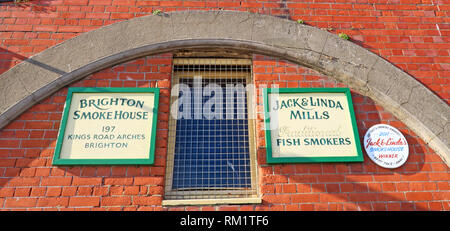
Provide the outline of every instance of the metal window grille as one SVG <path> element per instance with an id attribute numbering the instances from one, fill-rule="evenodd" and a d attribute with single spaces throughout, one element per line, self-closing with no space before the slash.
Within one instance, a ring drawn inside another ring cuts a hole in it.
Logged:
<path id="1" fill-rule="evenodd" d="M 249 115 L 252 110 L 248 106 L 251 97 L 246 90 L 247 83 L 251 83 L 251 61 L 247 59 L 205 59 L 179 58 L 174 60 L 172 86 L 179 85 L 172 90 L 171 105 L 172 109 L 169 121 L 169 136 L 165 199 L 204 199 L 227 198 L 248 198 L 257 196 L 256 177 L 256 161 L 254 133 L 254 122 Z"/>

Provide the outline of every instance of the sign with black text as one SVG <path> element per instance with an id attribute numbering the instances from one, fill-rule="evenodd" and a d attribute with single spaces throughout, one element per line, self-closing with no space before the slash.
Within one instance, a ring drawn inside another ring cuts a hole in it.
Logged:
<path id="1" fill-rule="evenodd" d="M 156 128 L 159 94 L 159 88 L 69 88 L 57 142 L 53 164 L 58 165 L 93 164 L 153 164 L 154 158 Z"/>
<path id="2" fill-rule="evenodd" d="M 264 90 L 265 129 L 266 133 L 267 161 L 269 163 L 314 162 L 352 162 L 363 161 L 363 157 L 354 114 L 350 91 L 348 88 L 273 88 Z"/>

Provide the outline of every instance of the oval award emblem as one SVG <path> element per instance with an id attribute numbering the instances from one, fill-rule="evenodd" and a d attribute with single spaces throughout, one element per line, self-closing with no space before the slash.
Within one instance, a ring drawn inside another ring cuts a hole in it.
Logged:
<path id="1" fill-rule="evenodd" d="M 378 165 L 385 168 L 397 168 L 403 165 L 406 161 L 408 157 L 409 153 L 408 143 L 402 133 L 395 128 L 389 125 L 383 124 L 378 124 L 371 127 L 366 133 L 364 137 L 364 147 L 369 158 Z"/>

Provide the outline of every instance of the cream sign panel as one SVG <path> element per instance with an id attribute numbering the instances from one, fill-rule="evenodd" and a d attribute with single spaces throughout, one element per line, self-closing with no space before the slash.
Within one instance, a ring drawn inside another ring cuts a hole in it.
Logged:
<path id="1" fill-rule="evenodd" d="M 350 93 L 348 89 L 335 88 L 329 89 L 267 89 L 265 100 L 266 138 L 268 153 L 268 162 L 276 163 L 279 162 L 328 162 L 351 161 L 362 161 L 361 149 L 354 116 Z"/>
<path id="2" fill-rule="evenodd" d="M 66 160 L 81 160 L 73 163 L 88 164 L 123 164 L 134 162 L 138 164 L 147 162 L 151 159 L 154 148 L 154 134 L 156 125 L 157 105 L 158 91 L 151 89 L 130 88 L 124 89 L 97 89 L 76 88 L 70 90 L 59 135 L 57 148 L 54 163 L 64 164 Z"/>

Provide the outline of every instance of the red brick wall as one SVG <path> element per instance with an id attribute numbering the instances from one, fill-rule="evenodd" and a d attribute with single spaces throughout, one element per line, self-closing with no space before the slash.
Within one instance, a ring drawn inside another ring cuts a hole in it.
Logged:
<path id="1" fill-rule="evenodd" d="M 180 10 L 236 10 L 254 12 L 288 18 L 292 20 L 302 19 L 306 24 L 336 33 L 344 32 L 350 36 L 352 41 L 378 54 L 404 70 L 426 85 L 448 103 L 450 99 L 450 36 L 450 2 L 442 0 L 365 0 L 357 1 L 337 0 L 308 0 L 304 1 L 290 0 L 255 0 L 239 1 L 235 0 L 209 1 L 156 1 L 134 0 L 31 0 L 27 3 L 16 4 L 10 3 L 0 3 L 0 74 L 25 58 L 82 33 L 119 21 L 151 14 L 156 8 L 165 12 Z"/>
<path id="2" fill-rule="evenodd" d="M 391 124 L 403 132 L 410 145 L 410 156 L 405 165 L 398 169 L 389 170 L 378 167 L 365 156 L 365 163 L 267 165 L 265 161 L 264 134 L 261 113 L 257 124 L 258 134 L 257 138 L 259 173 L 263 205 L 161 207 L 164 180 L 171 69 L 171 54 L 165 54 L 136 60 L 104 70 L 71 85 L 92 87 L 161 87 L 161 93 L 155 166 L 53 167 L 51 163 L 62 111 L 66 96 L 67 88 L 61 90 L 30 109 L 0 131 L 0 209 L 73 210 L 252 210 L 450 210 L 450 170 L 430 148 L 402 123 L 367 97 L 352 93 L 360 136 L 372 125 L 378 123 Z M 166 12 L 176 10 L 242 10 L 284 17 L 294 20 L 301 19 L 307 24 L 336 33 L 343 32 L 348 34 L 352 41 L 378 54 L 418 79 L 445 101 L 450 102 L 450 25 L 450 6 L 447 1 L 433 0 L 407 0 L 389 1 L 385 0 L 347 1 L 334 0 L 294 1 L 255 0 L 251 1 L 182 1 L 50 0 L 40 1 L 33 0 L 23 4 L 0 3 L 0 74 L 30 56 L 79 34 L 119 21 L 150 14 L 155 8 Z M 260 56 L 254 56 L 254 75 L 256 86 L 277 84 L 281 87 L 339 87 L 344 86 L 311 70 L 281 60 Z M 263 111 L 260 104 L 258 110 Z"/>
<path id="3" fill-rule="evenodd" d="M 449 210 L 450 170 L 435 153 L 402 123 L 370 99 L 355 92 L 352 93 L 360 136 L 371 126 L 378 123 L 390 124 L 401 130 L 409 142 L 410 154 L 406 164 L 395 170 L 384 169 L 375 165 L 366 155 L 363 163 L 348 163 L 267 165 L 262 116 L 262 105 L 258 105 L 257 140 L 257 153 L 260 187 L 263 203 L 259 205 L 243 205 L 162 207 L 161 202 L 164 195 L 164 182 L 167 147 L 171 66 L 172 59 L 170 54 L 143 58 L 103 70 L 69 86 L 70 87 L 153 87 L 157 86 L 161 88 L 161 93 L 157 132 L 156 161 L 155 166 L 91 166 L 57 167 L 51 164 L 60 121 L 67 92 L 67 87 L 60 90 L 52 96 L 31 108 L 0 132 L 0 209 L 55 210 L 253 210 Z M 308 69 L 280 60 L 262 56 L 254 56 L 254 78 L 257 86 L 276 84 L 280 87 L 346 87 L 335 81 Z"/>

